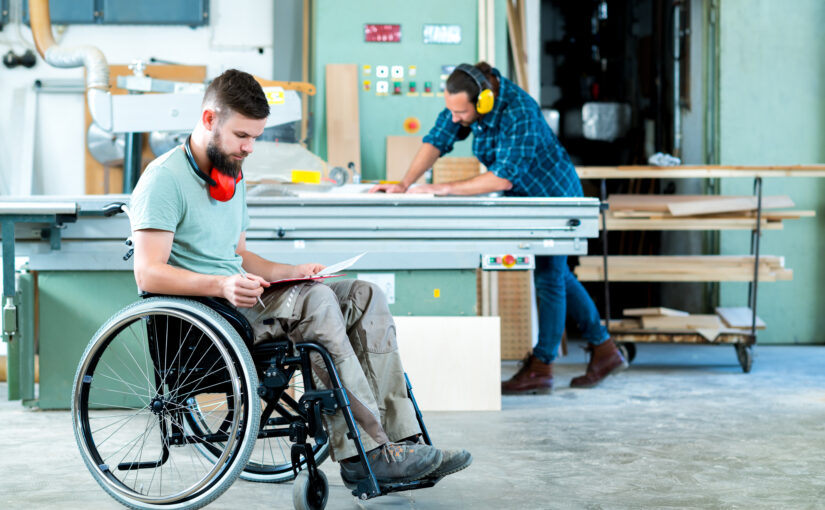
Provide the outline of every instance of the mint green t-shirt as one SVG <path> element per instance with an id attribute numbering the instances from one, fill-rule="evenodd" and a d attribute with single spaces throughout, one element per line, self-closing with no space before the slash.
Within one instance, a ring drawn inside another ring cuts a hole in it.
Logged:
<path id="1" fill-rule="evenodd" d="M 238 182 L 234 197 L 226 202 L 217 201 L 209 196 L 207 184 L 197 176 L 189 164 L 182 147 L 176 147 L 153 161 L 141 176 L 131 197 L 130 205 L 133 230 L 146 229 L 157 229 L 174 232 L 174 239 L 168 264 L 202 274 L 229 275 L 241 273 L 242 258 L 235 253 L 240 236 L 249 227 L 249 217 L 246 204 L 245 180 Z"/>

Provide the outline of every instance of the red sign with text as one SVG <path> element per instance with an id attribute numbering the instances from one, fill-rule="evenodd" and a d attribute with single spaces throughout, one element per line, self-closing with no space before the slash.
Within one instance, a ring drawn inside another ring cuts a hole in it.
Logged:
<path id="1" fill-rule="evenodd" d="M 365 24 L 365 42 L 401 42 L 401 24 Z"/>

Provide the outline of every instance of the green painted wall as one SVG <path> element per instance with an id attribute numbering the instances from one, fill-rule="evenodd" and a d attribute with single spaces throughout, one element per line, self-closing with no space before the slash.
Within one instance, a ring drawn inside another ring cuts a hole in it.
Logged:
<path id="1" fill-rule="evenodd" d="M 720 5 L 720 137 L 721 163 L 730 165 L 803 164 L 825 163 L 825 39 L 822 29 L 825 24 L 825 3 L 820 0 L 721 0 Z M 764 194 L 788 194 L 800 209 L 816 209 L 818 217 L 786 221 L 784 231 L 767 231 L 762 238 L 762 254 L 785 255 L 786 265 L 794 270 L 794 281 L 760 284 L 758 314 L 769 324 L 758 340 L 764 343 L 825 343 L 825 295 L 821 291 L 821 282 L 825 281 L 825 264 L 819 256 L 825 249 L 825 179 L 777 178 L 764 180 Z M 721 237 L 721 253 L 726 254 L 748 254 L 750 234 L 737 232 L 724 232 Z M 722 284 L 720 296 L 722 306 L 744 306 L 748 290 L 745 284 Z M 722 183 L 722 194 L 748 194 L 752 192 L 753 181 L 746 179 L 725 179 Z"/>
<path id="2" fill-rule="evenodd" d="M 313 37 L 311 81 L 317 86 L 317 93 L 311 102 L 313 131 L 311 150 L 326 159 L 325 65 L 335 63 L 357 64 L 359 71 L 359 110 L 362 175 L 364 179 L 383 179 L 385 175 L 386 136 L 407 135 L 403 128 L 403 121 L 408 117 L 418 117 L 422 126 L 416 137 L 425 135 L 444 106 L 443 97 L 408 97 L 406 69 L 411 65 L 417 66 L 416 84 L 421 91 L 425 81 L 431 81 L 437 92 L 442 66 L 476 61 L 478 54 L 477 30 L 478 22 L 478 0 L 455 0 L 448 2 L 433 0 L 410 2 L 364 0 L 357 2 L 335 2 L 331 0 L 314 0 L 313 5 Z M 405 69 L 404 94 L 397 96 L 377 96 L 375 92 L 375 66 L 401 64 Z M 423 44 L 423 24 L 455 24 L 461 26 L 462 40 L 459 45 Z M 496 64 L 503 74 L 507 75 L 506 3 L 498 1 L 496 5 Z M 365 23 L 401 24 L 401 43 L 364 43 L 364 27 Z M 471 156 L 470 139 L 458 144 L 451 156 Z M 364 92 L 361 82 L 364 78 L 372 80 L 372 90 Z M 362 65 L 372 65 L 372 77 L 362 76 Z"/>

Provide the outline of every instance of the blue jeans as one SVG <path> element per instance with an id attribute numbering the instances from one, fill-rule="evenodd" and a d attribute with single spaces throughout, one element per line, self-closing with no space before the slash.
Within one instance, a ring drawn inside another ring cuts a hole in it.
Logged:
<path id="1" fill-rule="evenodd" d="M 567 256 L 538 256 L 534 276 L 538 307 L 539 330 L 538 342 L 532 353 L 544 363 L 551 363 L 557 356 L 568 312 L 574 318 L 585 340 L 594 345 L 598 345 L 606 341 L 609 337 L 607 330 L 600 322 L 600 316 L 592 299 L 567 266 Z"/>

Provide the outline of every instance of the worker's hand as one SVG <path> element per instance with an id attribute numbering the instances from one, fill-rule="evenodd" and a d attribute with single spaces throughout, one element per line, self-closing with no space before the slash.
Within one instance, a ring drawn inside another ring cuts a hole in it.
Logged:
<path id="1" fill-rule="evenodd" d="M 264 290 L 264 287 L 269 287 L 269 282 L 259 276 L 248 273 L 245 275 L 241 274 L 225 277 L 220 284 L 222 296 L 235 306 L 247 308 L 254 306 Z"/>
<path id="2" fill-rule="evenodd" d="M 407 192 L 407 187 L 402 184 L 398 183 L 399 184 L 379 184 L 372 187 L 368 193 L 383 192 L 392 194 L 403 193 Z"/>
<path id="3" fill-rule="evenodd" d="M 302 278 L 309 277 L 314 275 L 325 268 L 325 266 L 317 263 L 304 263 L 306 264 L 295 265 L 293 278 Z"/>
<path id="4" fill-rule="evenodd" d="M 420 184 L 410 188 L 407 192 L 410 193 L 442 195 L 449 195 L 450 193 L 449 186 L 446 184 Z"/>

